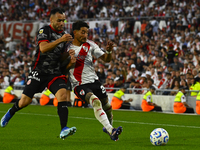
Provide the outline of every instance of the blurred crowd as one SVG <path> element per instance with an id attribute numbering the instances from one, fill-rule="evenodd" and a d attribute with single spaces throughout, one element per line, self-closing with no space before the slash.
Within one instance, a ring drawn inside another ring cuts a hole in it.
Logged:
<path id="1" fill-rule="evenodd" d="M 120 0 L 39 0 L 0 0 L 0 21 L 7 21 L 48 20 L 51 9 L 57 6 L 66 10 L 67 21 L 74 21 L 78 19 L 86 19 L 99 20 L 108 18 L 112 21 L 109 26 L 96 23 L 96 27 L 89 31 L 88 39 L 92 40 L 98 44 L 103 51 L 108 40 L 112 40 L 115 44 L 112 56 L 113 60 L 109 63 L 105 63 L 98 59 L 94 58 L 95 71 L 106 88 L 108 93 L 114 93 L 117 88 L 125 87 L 128 88 L 128 93 L 143 94 L 153 85 L 158 89 L 163 89 L 161 94 L 168 95 L 175 95 L 177 91 L 164 91 L 164 89 L 171 89 L 177 90 L 181 87 L 185 87 L 192 90 L 200 90 L 195 85 L 200 83 L 200 5 L 200 0 Z M 24 85 L 26 81 L 30 68 L 31 61 L 35 52 L 35 48 L 36 44 L 35 37 L 30 37 L 25 31 L 20 42 L 15 42 L 11 36 L 6 37 L 0 36 L 0 83 L 2 87 L 9 85 L 10 82 L 14 82 L 14 85 Z M 140 35 L 137 30 L 134 30 L 135 21 L 141 21 Z M 166 27 L 159 29 L 159 20 L 165 20 Z M 116 32 L 118 20 L 122 22 L 119 32 Z"/>

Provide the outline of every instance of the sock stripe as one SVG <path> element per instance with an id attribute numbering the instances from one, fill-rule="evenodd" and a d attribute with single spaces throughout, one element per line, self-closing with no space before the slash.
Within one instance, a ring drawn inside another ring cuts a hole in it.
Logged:
<path id="1" fill-rule="evenodd" d="M 94 98 L 92 101 L 92 105 L 94 101 L 94 100 L 98 99 L 99 100 L 98 98 Z"/>
<path id="2" fill-rule="evenodd" d="M 112 107 L 111 105 L 109 108 L 104 111 L 106 111 L 110 110 Z"/>
<path id="3" fill-rule="evenodd" d="M 101 118 L 102 115 L 106 115 L 105 114 L 103 111 L 100 115 Z"/>

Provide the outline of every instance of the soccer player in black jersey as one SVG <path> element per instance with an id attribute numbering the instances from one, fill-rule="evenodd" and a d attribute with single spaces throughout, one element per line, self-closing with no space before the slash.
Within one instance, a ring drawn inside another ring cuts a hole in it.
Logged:
<path id="1" fill-rule="evenodd" d="M 67 80 L 66 76 L 62 74 L 60 68 L 61 64 L 60 60 L 62 55 L 65 51 L 65 47 L 66 43 L 73 40 L 72 36 L 70 34 L 66 34 L 63 30 L 64 26 L 65 15 L 63 10 L 59 8 L 56 8 L 51 11 L 50 16 L 50 25 L 45 26 L 39 29 L 37 36 L 37 42 L 36 53 L 34 59 L 32 63 L 32 68 L 27 81 L 20 100 L 15 103 L 1 119 L 1 127 L 5 127 L 16 112 L 30 104 L 35 93 L 42 92 L 46 87 L 54 94 L 58 101 L 58 105 L 57 110 L 60 120 L 61 127 L 60 138 L 64 139 L 68 136 L 74 134 L 76 131 L 76 127 L 70 127 L 72 128 L 67 127 L 68 116 L 67 99 L 67 90 L 68 88 L 66 84 Z M 74 56 L 75 52 L 72 50 L 68 53 L 71 57 L 70 61 L 66 67 L 71 67 L 76 60 Z"/>

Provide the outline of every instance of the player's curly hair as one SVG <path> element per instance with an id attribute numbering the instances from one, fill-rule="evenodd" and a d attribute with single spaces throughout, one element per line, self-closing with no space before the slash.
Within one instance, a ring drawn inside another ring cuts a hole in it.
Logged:
<path id="1" fill-rule="evenodd" d="M 85 27 L 89 28 L 89 26 L 86 22 L 82 21 L 78 21 L 74 23 L 73 22 L 72 28 L 73 32 L 75 30 L 80 30 L 81 27 Z"/>

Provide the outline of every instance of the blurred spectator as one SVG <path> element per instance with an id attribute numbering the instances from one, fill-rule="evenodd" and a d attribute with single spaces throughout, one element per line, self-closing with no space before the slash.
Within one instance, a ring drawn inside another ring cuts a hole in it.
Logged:
<path id="1" fill-rule="evenodd" d="M 146 19 L 142 20 L 141 29 L 141 34 L 143 35 L 145 31 L 147 24 L 146 25 L 146 20 L 144 20 Z"/>
<path id="2" fill-rule="evenodd" d="M 141 106 L 142 110 L 146 112 L 151 111 L 157 111 L 162 112 L 162 108 L 156 104 L 154 102 L 153 104 L 152 93 L 153 95 L 156 89 L 154 86 L 151 86 L 149 91 L 146 93 L 145 94 L 143 97 L 143 98 Z"/>
<path id="3" fill-rule="evenodd" d="M 175 114 L 176 113 L 194 113 L 194 109 L 186 103 L 187 99 L 186 101 L 186 95 L 185 97 L 186 92 L 184 87 L 180 87 L 179 91 L 176 95 L 176 96 L 174 100 L 174 106 L 173 106 Z"/>
<path id="4" fill-rule="evenodd" d="M 95 33 L 99 35 L 100 37 L 100 30 L 101 30 L 98 23 L 95 24 L 94 33 Z"/>
<path id="5" fill-rule="evenodd" d="M 104 71 L 102 67 L 100 67 L 98 71 L 96 73 L 99 78 L 99 79 L 102 84 L 105 83 L 106 76 Z"/>
<path id="6" fill-rule="evenodd" d="M 159 24 L 155 17 L 153 17 L 151 22 L 152 28 L 153 26 L 152 32 L 155 33 L 153 32 L 158 33 L 159 25 Z"/>
<path id="7" fill-rule="evenodd" d="M 139 72 L 143 72 L 144 70 L 144 65 L 145 65 L 144 61 L 141 61 L 141 59 L 142 55 L 141 57 L 137 57 L 136 66 L 136 68 Z M 145 59 L 144 56 L 143 58 Z M 142 51 L 142 53 L 143 53 L 143 52 Z M 147 59 L 147 58 L 146 57 L 146 59 Z"/>
<path id="8" fill-rule="evenodd" d="M 196 112 L 199 116 L 200 114 L 200 92 L 199 92 L 196 98 Z"/>
<path id="9" fill-rule="evenodd" d="M 179 80 L 175 79 L 172 84 L 171 88 L 174 90 L 179 90 L 180 86 Z M 179 91 L 171 91 L 170 95 L 176 95 L 178 92 Z"/>
<path id="10" fill-rule="evenodd" d="M 110 23 L 110 26 L 107 30 L 108 37 L 110 40 L 114 40 L 115 36 L 115 29 L 112 23 Z"/>
<path id="11" fill-rule="evenodd" d="M 13 88 L 14 84 L 13 82 L 10 82 L 8 87 L 4 90 L 3 103 L 6 103 L 15 102 L 18 97 L 15 95 L 14 90 Z"/>
<path id="12" fill-rule="evenodd" d="M 105 90 L 109 93 L 114 93 L 114 89 L 111 89 L 114 88 L 115 84 L 114 86 L 114 81 L 111 77 L 111 79 L 109 79 L 108 89 L 109 87 L 110 89 Z"/>
<path id="13" fill-rule="evenodd" d="M 123 84 L 120 78 L 121 77 L 116 77 L 114 80 L 114 88 L 118 88 L 118 89 L 123 86 Z M 115 92 L 116 92 L 116 90 L 112 91 Z"/>
<path id="14" fill-rule="evenodd" d="M 163 77 L 163 73 L 160 71 L 159 71 L 157 72 L 158 78 L 154 80 L 154 84 L 157 89 L 164 89 L 166 85 L 165 85 L 167 81 L 168 80 Z"/>
<path id="15" fill-rule="evenodd" d="M 173 63 L 171 65 L 173 70 L 176 71 L 183 70 L 184 67 L 182 63 L 178 62 L 178 57 L 174 57 L 173 59 Z"/>
<path id="16" fill-rule="evenodd" d="M 144 34 L 150 39 L 153 33 L 153 27 L 149 21 L 147 20 L 146 19 L 147 24 L 144 31 Z"/>
<path id="17" fill-rule="evenodd" d="M 164 89 L 170 89 L 170 88 L 172 81 L 172 77 L 170 72 L 167 72 L 166 75 L 166 80 Z M 168 95 L 171 93 L 169 91 L 165 91 L 164 93 L 163 91 L 163 95 Z"/>
<path id="18" fill-rule="evenodd" d="M 129 67 L 131 68 L 127 76 L 127 80 L 136 79 L 137 79 L 138 75 L 139 75 L 139 71 L 137 69 L 136 71 L 136 66 L 137 65 L 133 64 Z"/>
<path id="19" fill-rule="evenodd" d="M 53 105 L 53 101 L 55 97 L 51 92 L 50 90 L 46 89 L 42 92 L 42 94 L 39 100 L 40 104 L 40 105 L 44 106 L 45 105 Z"/>
<path id="20" fill-rule="evenodd" d="M 135 94 L 142 94 L 142 90 L 138 90 L 142 88 L 142 87 L 138 81 L 136 81 L 134 85 L 135 85 L 132 89 L 132 93 Z"/>
<path id="21" fill-rule="evenodd" d="M 131 104 L 129 103 L 133 101 L 133 100 L 132 98 L 126 99 L 124 94 L 125 94 L 126 89 L 125 87 L 121 87 L 118 91 L 115 92 L 112 98 L 111 105 L 113 110 L 114 109 L 130 109 Z"/>

